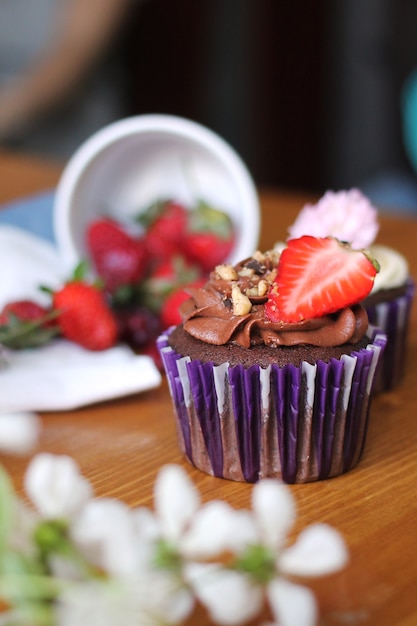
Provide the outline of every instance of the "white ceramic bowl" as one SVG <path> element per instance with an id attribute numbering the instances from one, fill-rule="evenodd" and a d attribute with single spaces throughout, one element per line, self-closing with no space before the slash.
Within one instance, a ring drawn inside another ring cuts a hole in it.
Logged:
<path id="1" fill-rule="evenodd" d="M 236 229 L 237 241 L 228 261 L 236 262 L 252 254 L 258 244 L 260 225 L 260 212 L 258 198 L 253 181 L 245 165 L 228 143 L 207 128 L 185 119 L 166 115 L 144 115 L 124 119 L 107 126 L 92 136 L 77 150 L 68 163 L 57 186 L 54 209 L 54 231 L 59 251 L 67 268 L 72 270 L 81 259 L 86 257 L 85 236 L 87 224 L 98 215 L 104 214 L 123 219 L 139 212 L 152 202 L 161 199 L 172 198 L 191 206 L 196 199 L 202 199 L 229 214 Z"/>

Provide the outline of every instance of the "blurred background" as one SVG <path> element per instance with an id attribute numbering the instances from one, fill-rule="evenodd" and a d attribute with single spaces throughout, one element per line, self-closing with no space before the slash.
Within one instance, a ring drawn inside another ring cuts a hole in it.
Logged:
<path id="1" fill-rule="evenodd" d="M 412 106 L 405 102 L 405 89 L 417 67 L 417 1 L 409 0 L 151 0 L 72 0 L 37 0 L 2 0 L 0 7 L 0 147 L 65 161 L 88 136 L 109 122 L 130 115 L 149 113 L 168 113 L 186 117 L 206 125 L 227 140 L 243 158 L 258 186 L 292 188 L 313 193 L 359 186 L 378 203 L 417 213 L 417 163 L 414 159 Z M 34 86 L 23 85 L 38 72 L 39 95 Z M 48 76 L 55 85 L 48 90 Z"/>

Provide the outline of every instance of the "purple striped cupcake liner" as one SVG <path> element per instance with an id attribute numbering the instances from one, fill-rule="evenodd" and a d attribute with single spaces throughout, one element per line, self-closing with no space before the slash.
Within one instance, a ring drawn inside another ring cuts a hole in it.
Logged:
<path id="1" fill-rule="evenodd" d="M 232 367 L 227 363 L 216 366 L 210 362 L 202 362 L 180 354 L 170 347 L 168 341 L 169 330 L 158 339 L 158 347 L 163 361 L 175 412 L 179 445 L 186 458 L 196 467 L 212 476 L 251 483 L 265 477 L 277 477 L 288 483 L 301 483 L 325 479 L 345 473 L 357 464 L 364 448 L 372 390 L 375 374 L 386 344 L 386 335 L 371 326 L 368 331 L 370 342 L 366 348 L 327 362 L 319 361 L 313 365 L 303 361 L 299 367 L 290 364 L 282 367 L 273 364 L 265 368 L 254 365 L 246 369 L 240 365 Z"/>
<path id="2" fill-rule="evenodd" d="M 374 384 L 374 393 L 378 393 L 395 388 L 403 379 L 405 372 L 409 323 L 411 309 L 415 291 L 415 283 L 409 279 L 405 294 L 390 301 L 381 302 L 371 307 L 366 307 L 370 324 L 380 328 L 387 337 L 387 343 L 381 364 L 378 370 Z"/>

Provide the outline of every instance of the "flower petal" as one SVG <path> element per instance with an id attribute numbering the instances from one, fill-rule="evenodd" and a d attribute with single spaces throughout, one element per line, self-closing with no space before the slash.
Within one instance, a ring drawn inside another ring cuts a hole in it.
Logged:
<path id="1" fill-rule="evenodd" d="M 154 491 L 156 512 L 160 520 L 163 534 L 166 539 L 170 540 L 177 541 L 191 520 L 200 503 L 200 498 L 197 490 L 185 471 L 179 465 L 167 464 L 160 471 L 155 482 Z"/>
<path id="2" fill-rule="evenodd" d="M 40 420 L 36 414 L 29 412 L 18 412 L 14 413 L 6 413 L 0 414 L 0 450 L 6 453 L 24 455 L 32 451 L 37 444 L 40 432 Z"/>
<path id="3" fill-rule="evenodd" d="M 290 582 L 283 579 L 275 579 L 267 586 L 267 597 L 276 622 L 280 626 L 314 626 L 317 619 L 317 610 L 315 598 L 312 592 L 305 587 Z"/>
<path id="4" fill-rule="evenodd" d="M 78 514 L 92 495 L 92 488 L 89 482 L 82 476 L 76 463 L 70 456 L 58 456 L 47 453 L 41 453 L 34 457 L 28 467 L 25 476 L 25 488 L 28 495 L 41 515 L 47 518 L 71 518 Z"/>
<path id="5" fill-rule="evenodd" d="M 346 565 L 348 558 L 348 553 L 343 539 L 339 533 L 329 525 L 323 524 L 315 524 L 308 527 L 300 533 L 295 544 L 285 550 L 281 555 L 279 561 L 279 567 L 281 571 L 291 574 L 306 576 L 316 576 L 325 575 L 337 571 Z"/>
<path id="6" fill-rule="evenodd" d="M 224 625 L 232 625 L 241 623 L 255 617 L 262 607 L 262 588 L 254 585 L 246 575 L 222 567 L 216 564 L 195 564 L 187 564 L 184 571 L 185 578 L 192 587 L 198 599 L 208 610 L 214 622 Z"/>
<path id="7" fill-rule="evenodd" d="M 134 522 L 130 509 L 121 501 L 105 498 L 91 500 L 77 518 L 71 529 L 72 539 L 87 559 L 93 564 L 111 574 L 118 575 L 124 575 L 135 571 L 136 561 Z"/>
<path id="8" fill-rule="evenodd" d="M 253 517 L 248 511 L 237 511 L 223 501 L 212 501 L 198 509 L 193 519 L 190 527 L 181 542 L 181 551 L 185 556 L 197 558 L 212 557 L 219 555 L 226 551 L 237 553 L 241 552 L 249 543 L 254 543 L 258 540 Z"/>
<path id="9" fill-rule="evenodd" d="M 295 521 L 296 513 L 295 504 L 290 489 L 285 485 L 273 479 L 264 479 L 255 484 L 252 494 L 252 507 L 254 511 L 262 540 L 268 547 L 275 549 L 279 548 L 284 543 L 287 534 Z"/>

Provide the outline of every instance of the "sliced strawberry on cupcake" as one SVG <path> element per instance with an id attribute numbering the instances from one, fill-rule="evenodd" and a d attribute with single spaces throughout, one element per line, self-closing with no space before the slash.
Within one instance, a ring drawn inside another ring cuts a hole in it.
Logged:
<path id="1" fill-rule="evenodd" d="M 343 243 L 332 237 L 319 238 L 304 236 L 300 238 L 289 240 L 281 255 L 276 278 L 270 289 L 265 307 L 265 314 L 271 321 L 291 323 L 322 316 L 361 302 L 371 291 L 379 265 L 365 250 L 354 250 L 347 244 Z"/>

